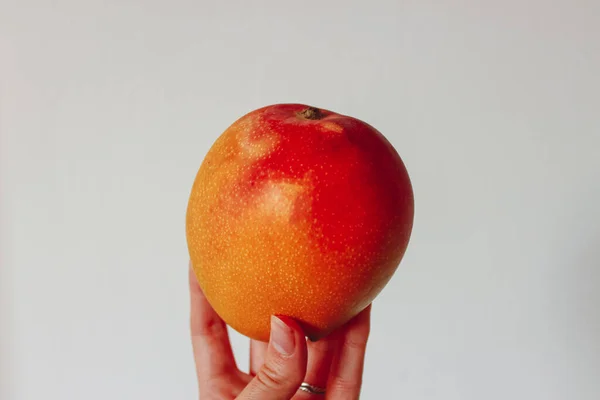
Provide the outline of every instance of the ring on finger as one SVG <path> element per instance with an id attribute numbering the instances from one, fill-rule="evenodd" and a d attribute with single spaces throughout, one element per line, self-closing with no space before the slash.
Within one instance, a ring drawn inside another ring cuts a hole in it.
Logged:
<path id="1" fill-rule="evenodd" d="M 305 382 L 303 382 L 300 387 L 299 390 L 303 391 L 310 394 L 319 395 L 323 395 L 326 393 L 326 389 L 315 386 Z"/>

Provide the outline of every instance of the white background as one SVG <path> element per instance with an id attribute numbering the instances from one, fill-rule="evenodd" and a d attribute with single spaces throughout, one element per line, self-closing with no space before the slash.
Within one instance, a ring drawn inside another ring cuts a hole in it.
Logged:
<path id="1" fill-rule="evenodd" d="M 358 117 L 374 125 L 392 141 L 409 168 L 416 195 L 416 216 L 413 240 L 398 272 L 376 302 L 363 391 L 365 399 L 457 400 L 554 399 L 593 400 L 600 395 L 600 1 L 566 1 L 313 1 L 0 0 L 0 149 L 1 153 L 0 398 L 4 400 L 136 400 L 195 399 L 196 387 L 188 335 L 187 252 L 183 225 L 187 198 L 196 171 L 213 141 L 233 121 L 250 110 L 272 103 L 302 102 Z M 244 369 L 248 353 L 245 338 L 234 335 L 235 350 Z"/>

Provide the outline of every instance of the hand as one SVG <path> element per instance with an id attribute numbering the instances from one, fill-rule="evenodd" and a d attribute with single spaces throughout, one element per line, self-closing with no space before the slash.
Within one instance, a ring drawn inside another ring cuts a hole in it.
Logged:
<path id="1" fill-rule="evenodd" d="M 201 400 L 324 400 L 350 400 L 359 398 L 362 380 L 365 353 L 370 327 L 370 306 L 343 327 L 327 337 L 316 342 L 307 341 L 300 327 L 293 319 L 285 317 L 272 317 L 270 343 L 250 341 L 250 373 L 246 374 L 237 368 L 229 339 L 226 325 L 209 304 L 198 285 L 195 275 L 190 267 L 191 319 L 191 335 Z M 312 394 L 298 390 L 304 381 L 316 387 L 326 388 L 326 395 Z"/>

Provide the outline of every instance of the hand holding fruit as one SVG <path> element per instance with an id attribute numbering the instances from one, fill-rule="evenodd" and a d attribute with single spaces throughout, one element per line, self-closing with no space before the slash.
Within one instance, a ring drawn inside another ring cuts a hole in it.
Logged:
<path id="1" fill-rule="evenodd" d="M 370 325 L 370 307 L 334 333 L 317 342 L 307 342 L 298 324 L 293 319 L 272 317 L 271 339 L 269 344 L 252 340 L 250 352 L 250 373 L 246 374 L 237 368 L 232 351 L 225 323 L 212 308 L 204 296 L 190 268 L 191 319 L 191 333 L 199 387 L 200 399 L 239 400 L 259 399 L 264 400 L 345 400 L 358 399 L 360 393 L 365 352 Z M 327 388 L 326 393 L 310 393 L 298 389 L 304 381 L 317 388 Z"/>
<path id="2" fill-rule="evenodd" d="M 369 331 L 370 305 L 392 277 L 406 250 L 412 230 L 414 211 L 412 186 L 406 169 L 397 152 L 379 131 L 358 119 L 299 104 L 279 104 L 258 109 L 240 118 L 221 135 L 207 154 L 196 177 L 189 200 L 186 221 L 186 232 L 191 261 L 190 278 L 192 298 L 192 333 L 201 393 L 208 398 L 231 399 L 315 399 L 324 394 L 298 391 L 304 382 L 318 388 L 327 388 L 327 399 L 357 399 L 360 391 L 366 343 Z M 250 375 L 240 372 L 235 365 L 227 333 L 226 324 L 252 339 Z"/>

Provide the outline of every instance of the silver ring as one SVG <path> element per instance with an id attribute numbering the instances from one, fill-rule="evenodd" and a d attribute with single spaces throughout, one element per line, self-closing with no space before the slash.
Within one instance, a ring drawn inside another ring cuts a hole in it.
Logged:
<path id="1" fill-rule="evenodd" d="M 303 382 L 300 387 L 299 390 L 303 391 L 310 394 L 319 395 L 325 395 L 327 389 L 314 386 L 305 382 Z"/>

